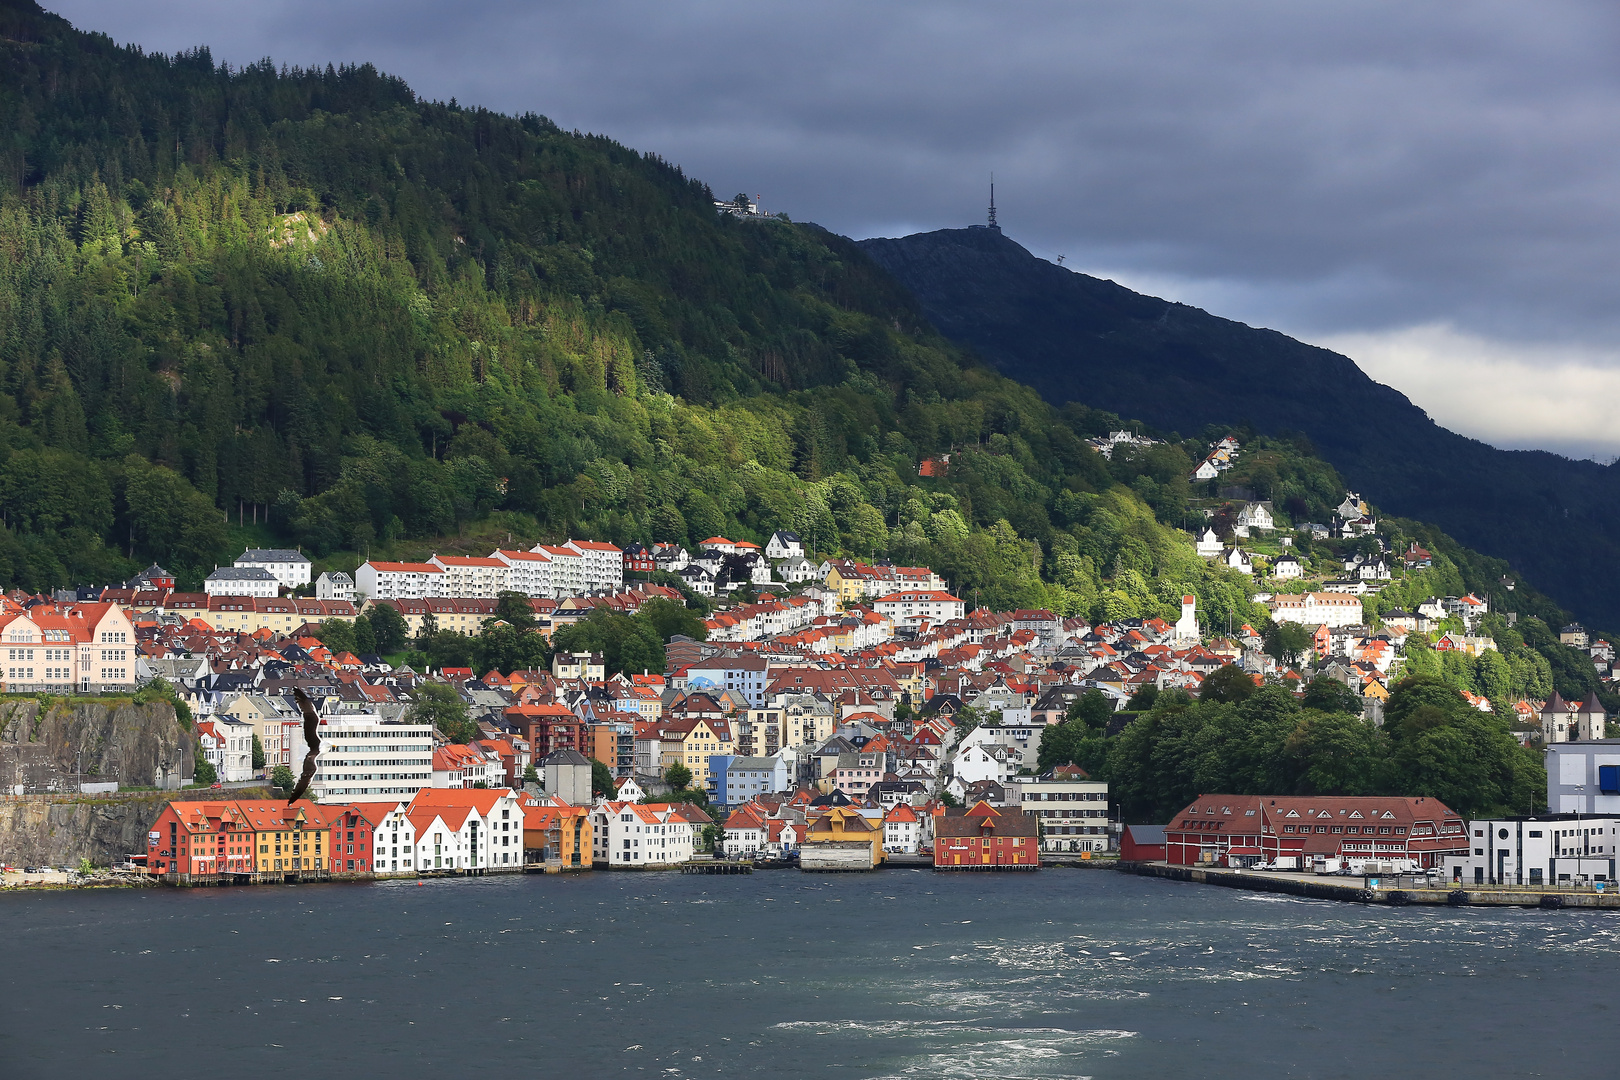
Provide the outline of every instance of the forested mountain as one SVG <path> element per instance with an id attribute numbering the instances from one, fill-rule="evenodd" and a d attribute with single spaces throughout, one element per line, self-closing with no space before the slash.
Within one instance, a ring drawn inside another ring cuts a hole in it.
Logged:
<path id="1" fill-rule="evenodd" d="M 862 242 L 862 248 L 910 289 L 926 315 L 944 334 L 1057 404 L 1075 399 L 1169 430 L 1193 431 L 1211 423 L 1246 423 L 1271 434 L 1302 432 L 1351 484 L 1390 512 L 1435 523 L 1461 541 L 1521 568 L 1565 607 L 1603 626 L 1620 624 L 1620 470 L 1542 452 L 1503 451 L 1443 429 L 1397 391 L 1373 381 L 1342 355 L 1062 268 L 1035 257 L 1001 232 L 978 227 Z"/>
<path id="2" fill-rule="evenodd" d="M 1057 408 L 942 338 L 901 287 L 848 240 L 784 220 L 742 220 L 717 211 L 710 190 L 661 160 L 529 115 L 515 118 L 417 98 L 406 85 L 367 66 L 327 70 L 225 69 L 203 52 L 153 56 L 74 29 L 23 0 L 0 0 L 0 585 L 38 588 L 118 579 L 157 559 L 192 586 L 249 540 L 301 545 L 319 561 L 424 554 L 432 547 L 582 538 L 695 542 L 716 534 L 763 541 L 777 528 L 795 529 L 813 550 L 932 564 L 965 596 L 997 609 L 1040 606 L 1096 619 L 1175 614 L 1190 591 L 1210 628 L 1264 620 L 1247 578 L 1197 559 L 1184 525 L 1200 520 L 1187 479 L 1200 442 L 1168 443 L 1106 459 L 1083 441 L 1118 424 L 1117 416 L 1071 402 Z M 1269 496 L 1301 518 L 1324 520 L 1343 494 L 1339 476 L 1300 445 L 1277 439 L 1257 461 Z M 1412 527 L 1456 569 L 1445 585 L 1484 590 L 1509 568 Z M 1524 586 L 1517 605 L 1555 625 L 1563 612 Z M 919 462 L 949 453 L 945 475 L 920 477 Z"/>

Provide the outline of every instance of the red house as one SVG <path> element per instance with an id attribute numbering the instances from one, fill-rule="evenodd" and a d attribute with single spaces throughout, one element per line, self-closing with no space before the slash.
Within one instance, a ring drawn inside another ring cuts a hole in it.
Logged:
<path id="1" fill-rule="evenodd" d="M 1121 834 L 1120 857 L 1122 861 L 1166 861 L 1165 827 L 1157 825 L 1125 825 Z"/>
<path id="2" fill-rule="evenodd" d="M 940 807 L 935 808 L 934 866 L 936 870 L 1039 870 L 1038 820 L 1017 810 L 1000 811 L 981 800 L 970 808 Z"/>
<path id="3" fill-rule="evenodd" d="M 1174 865 L 1248 866 L 1264 861 L 1308 871 L 1316 857 L 1361 861 L 1410 859 L 1425 868 L 1443 865 L 1444 856 L 1467 853 L 1468 841 L 1463 819 L 1437 799 L 1421 797 L 1371 797 L 1202 795 L 1165 826 L 1166 861 Z"/>

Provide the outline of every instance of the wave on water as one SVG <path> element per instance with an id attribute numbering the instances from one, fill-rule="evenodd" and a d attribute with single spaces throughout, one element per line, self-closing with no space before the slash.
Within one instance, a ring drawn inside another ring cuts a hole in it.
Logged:
<path id="1" fill-rule="evenodd" d="M 878 1071 L 868 1074 L 868 1080 L 913 1080 L 923 1078 L 984 1080 L 987 1076 L 1001 1080 L 1081 1080 L 1086 1074 L 1076 1071 L 1085 1057 L 1112 1056 L 1120 1052 L 1115 1044 L 1137 1037 L 1134 1031 L 1102 1029 L 1080 1030 L 1045 1027 L 999 1027 L 948 1021 L 841 1021 L 800 1021 L 777 1024 L 776 1028 L 817 1035 L 919 1041 L 923 1046 L 876 1066 Z"/>

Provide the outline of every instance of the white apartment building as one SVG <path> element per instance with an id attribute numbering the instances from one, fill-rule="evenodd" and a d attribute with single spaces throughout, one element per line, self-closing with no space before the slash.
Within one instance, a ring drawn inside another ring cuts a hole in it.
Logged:
<path id="1" fill-rule="evenodd" d="M 924 621 L 941 622 L 963 617 L 965 613 L 965 602 L 942 590 L 906 590 L 888 594 L 875 601 L 873 607 L 875 611 L 890 618 L 896 626 L 915 626 Z"/>
<path id="2" fill-rule="evenodd" d="M 686 804 L 646 804 L 604 801 L 597 802 L 592 814 L 594 839 L 593 862 L 622 865 L 678 864 L 692 859 L 700 825 L 685 818 Z"/>
<path id="3" fill-rule="evenodd" d="M 550 577 L 548 597 L 558 599 L 581 595 L 586 591 L 585 560 L 581 552 L 565 546 L 535 545 L 530 552 L 545 556 L 550 561 Z"/>
<path id="4" fill-rule="evenodd" d="M 299 551 L 288 549 L 247 549 L 234 562 L 235 568 L 258 568 L 267 571 L 282 585 L 292 590 L 311 583 L 311 561 Z"/>
<path id="5" fill-rule="evenodd" d="M 370 600 L 398 599 L 420 599 L 443 596 L 440 585 L 443 575 L 442 568 L 431 563 L 416 563 L 368 561 L 358 568 L 355 577 L 355 590 Z"/>
<path id="6" fill-rule="evenodd" d="M 333 714 L 322 721 L 318 732 L 322 744 L 317 759 L 317 771 L 311 783 L 310 796 L 316 802 L 378 801 L 382 799 L 410 799 L 420 791 L 433 787 L 433 742 L 431 725 L 389 722 L 374 714 Z M 300 770 L 308 747 L 300 726 L 291 737 L 290 766 L 296 775 Z"/>
<path id="7" fill-rule="evenodd" d="M 271 572 L 261 567 L 224 567 L 215 569 L 204 581 L 204 592 L 209 596 L 244 596 L 264 598 L 275 598 L 283 585 Z"/>
<path id="8" fill-rule="evenodd" d="M 508 588 L 510 568 L 508 563 L 493 557 L 483 558 L 475 557 L 443 556 L 435 554 L 429 561 L 429 565 L 437 566 L 443 572 L 438 584 L 439 596 L 468 599 L 493 599 Z"/>
<path id="9" fill-rule="evenodd" d="M 1303 594 L 1277 596 L 1272 603 L 1272 619 L 1276 622 L 1297 622 L 1307 625 L 1325 624 L 1330 627 L 1361 625 L 1364 621 L 1361 598 L 1351 593 L 1312 592 Z"/>
<path id="10" fill-rule="evenodd" d="M 1104 782 L 1065 776 L 1054 770 L 1037 779 L 1016 780 L 1022 811 L 1038 818 L 1041 832 L 1040 849 L 1047 852 L 1102 851 L 1108 850 L 1108 785 Z"/>
<path id="11" fill-rule="evenodd" d="M 551 560 L 543 553 L 500 549 L 492 553 L 491 558 L 500 561 L 508 567 L 507 588 L 533 598 L 548 598 L 552 595 L 551 576 Z"/>
<path id="12" fill-rule="evenodd" d="M 624 581 L 623 566 L 623 551 L 613 544 L 601 542 L 569 540 L 565 547 L 578 553 L 583 561 L 584 587 L 586 591 L 603 591 L 611 593 L 622 590 Z"/>
<path id="13" fill-rule="evenodd" d="M 1620 839 L 1620 818 L 1562 814 L 1469 821 L 1469 855 L 1445 858 L 1447 877 L 1462 885 L 1579 885 L 1601 881 L 1612 883 L 1616 880 L 1616 849 Z"/>

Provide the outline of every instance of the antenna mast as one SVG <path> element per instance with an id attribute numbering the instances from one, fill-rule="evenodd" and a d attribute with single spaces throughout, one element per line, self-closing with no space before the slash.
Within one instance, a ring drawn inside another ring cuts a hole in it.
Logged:
<path id="1" fill-rule="evenodd" d="M 994 179 L 992 172 L 990 182 L 990 204 L 988 210 L 988 228 L 996 231 L 1000 231 L 997 221 L 996 210 L 994 198 Z"/>

